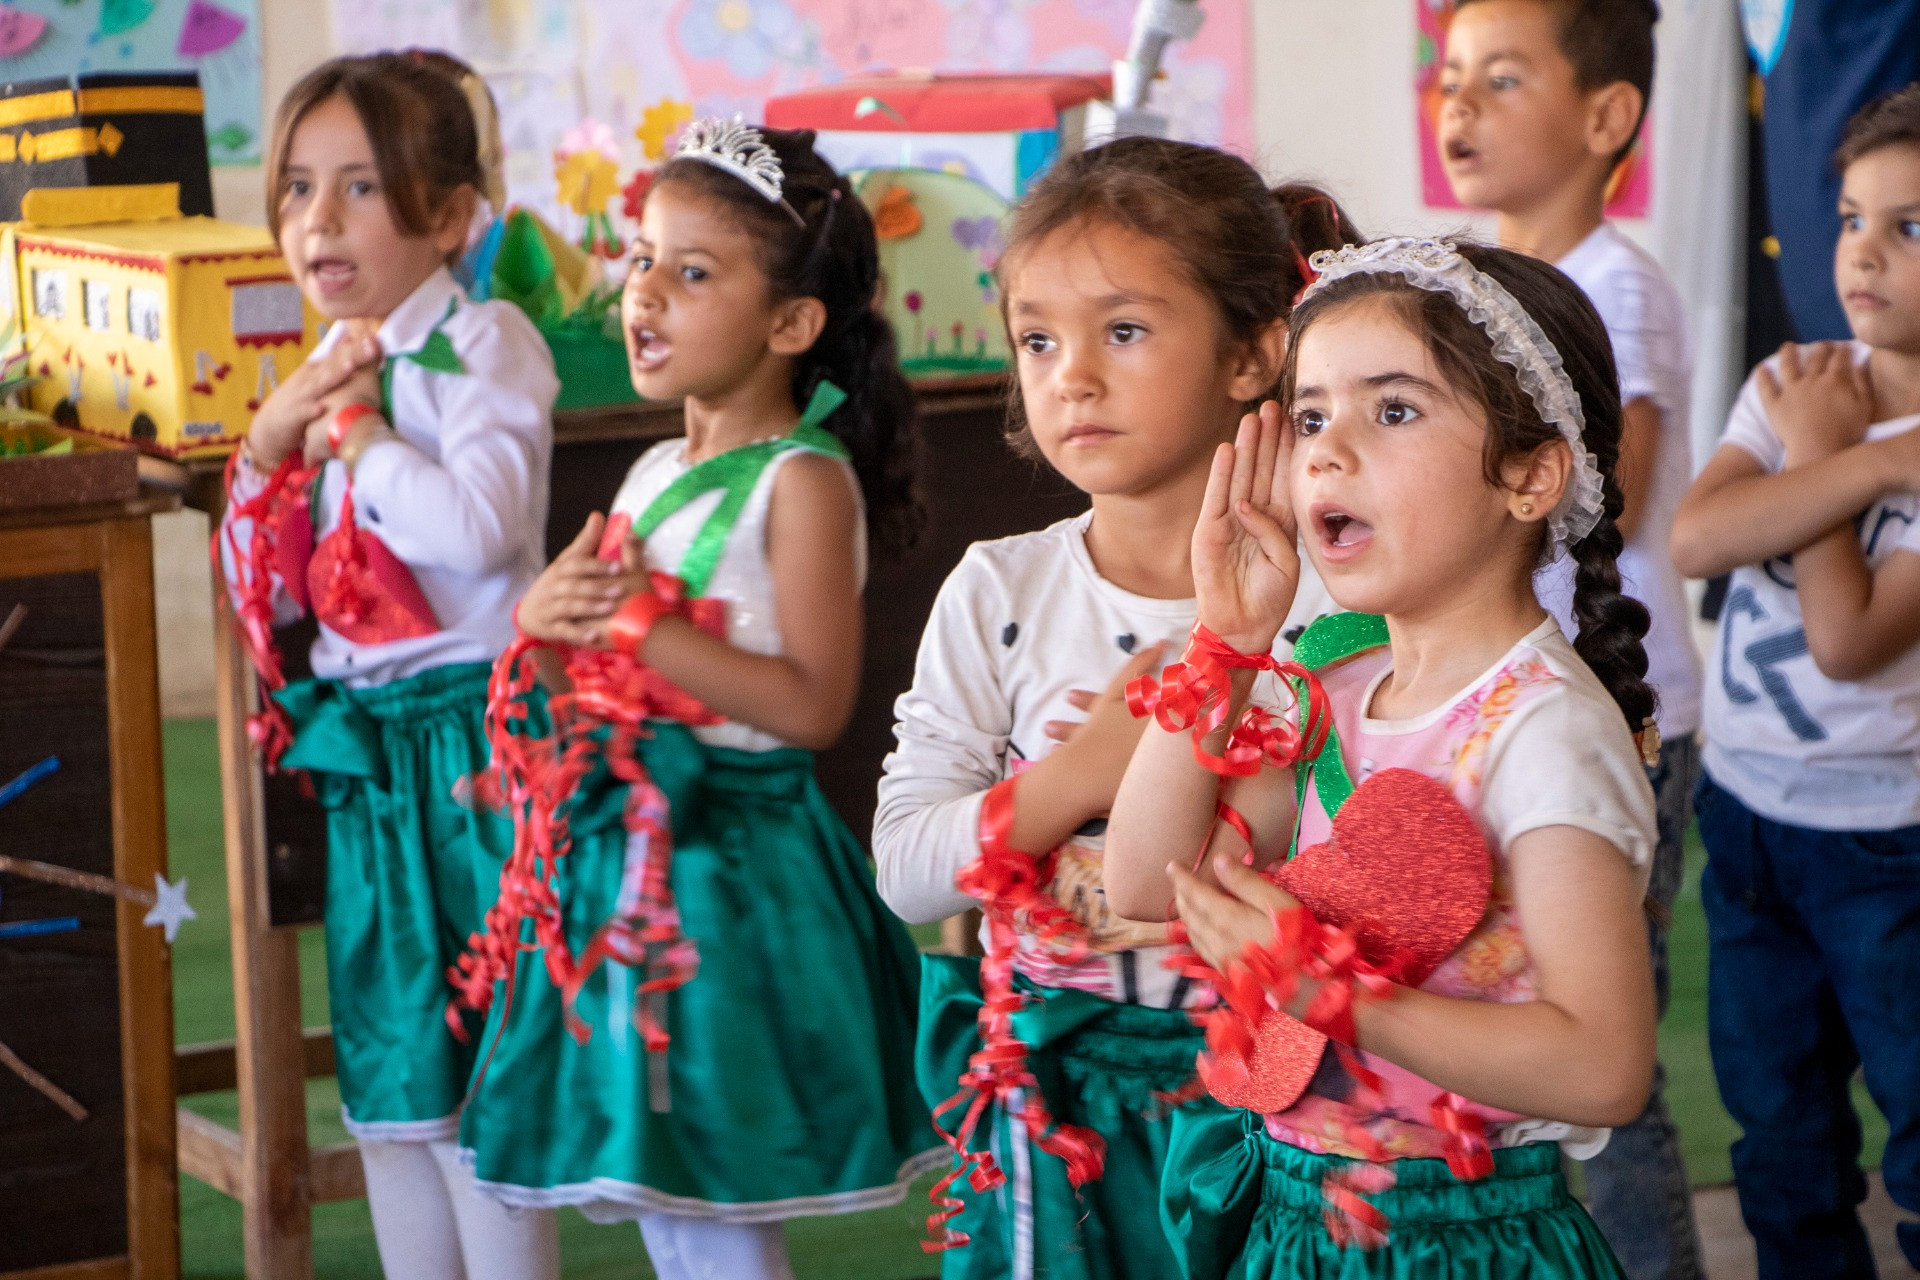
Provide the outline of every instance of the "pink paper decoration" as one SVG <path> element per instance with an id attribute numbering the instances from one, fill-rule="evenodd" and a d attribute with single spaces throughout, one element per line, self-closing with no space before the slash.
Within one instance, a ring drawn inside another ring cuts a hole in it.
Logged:
<path id="1" fill-rule="evenodd" d="M 36 44 L 46 32 L 48 20 L 42 15 L 17 9 L 9 5 L 0 5 L 0 58 L 16 57 L 26 52 Z"/>
<path id="2" fill-rule="evenodd" d="M 236 42 L 247 28 L 247 18 L 206 0 L 193 0 L 186 12 L 177 47 L 178 54 L 183 57 L 202 57 L 221 51 Z"/>

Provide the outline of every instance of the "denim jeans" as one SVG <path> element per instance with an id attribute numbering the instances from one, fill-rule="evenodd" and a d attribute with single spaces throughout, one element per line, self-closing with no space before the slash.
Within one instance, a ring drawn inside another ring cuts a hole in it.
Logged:
<path id="1" fill-rule="evenodd" d="M 1704 1274 L 1688 1179 L 1675 1127 L 1664 1100 L 1664 1071 L 1658 1067 L 1645 1111 L 1630 1124 L 1615 1128 L 1606 1149 L 1584 1165 L 1590 1211 L 1630 1280 L 1702 1280 Z M 1647 771 L 1657 799 L 1658 839 L 1648 889 L 1648 896 L 1670 911 L 1684 876 L 1684 839 L 1699 768 L 1699 746 L 1691 735 L 1663 744 L 1658 763 Z M 1660 1016 L 1666 1013 L 1670 990 L 1667 927 L 1650 917 L 1648 927 Z"/>
<path id="2" fill-rule="evenodd" d="M 1857 1208 L 1867 1190 L 1858 1163 L 1862 1138 L 1849 1093 L 1852 1076 L 1864 1064 L 1867 1089 L 1888 1120 L 1890 1132 L 1881 1170 L 1890 1197 L 1907 1212 L 1920 1211 L 1920 825 L 1887 831 L 1835 832 L 1799 828 L 1764 819 L 1705 777 L 1695 804 L 1708 861 L 1701 888 L 1710 933 L 1709 1022 L 1713 1063 L 1723 1103 L 1744 1131 L 1731 1152 L 1743 1217 L 1757 1244 L 1760 1280 L 1856 1280 L 1877 1274 Z M 1909 1262 L 1920 1268 L 1920 1223 L 1900 1223 L 1898 1237 Z"/>

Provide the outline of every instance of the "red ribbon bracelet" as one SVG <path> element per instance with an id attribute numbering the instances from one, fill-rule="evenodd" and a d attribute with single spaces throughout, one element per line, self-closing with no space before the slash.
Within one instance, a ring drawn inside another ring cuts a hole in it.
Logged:
<path id="1" fill-rule="evenodd" d="M 1317 756 L 1327 741 L 1332 723 L 1330 702 L 1316 677 L 1301 664 L 1276 660 L 1271 654 L 1246 655 L 1233 648 L 1205 626 L 1196 623 L 1182 661 L 1168 666 L 1161 677 L 1140 676 L 1125 689 L 1128 708 L 1137 719 L 1150 715 L 1169 733 L 1191 729 L 1195 759 L 1212 773 L 1228 777 L 1249 777 L 1266 767 L 1286 767 Z M 1224 751 L 1217 755 L 1205 749 L 1204 739 L 1224 724 L 1232 706 L 1228 669 L 1263 670 L 1294 681 L 1305 702 L 1304 730 L 1288 717 L 1277 717 L 1262 707 L 1249 707 L 1231 732 Z"/>
<path id="2" fill-rule="evenodd" d="M 607 624 L 607 637 L 613 649 L 640 659 L 647 636 L 660 618 L 681 612 L 676 603 L 671 602 L 652 592 L 640 592 L 628 598 L 613 615 Z"/>
<path id="3" fill-rule="evenodd" d="M 336 411 L 329 422 L 326 435 L 329 450 L 337 456 L 343 446 L 346 436 L 356 423 L 366 416 L 379 414 L 380 410 L 375 406 L 362 402 L 353 402 Z"/>

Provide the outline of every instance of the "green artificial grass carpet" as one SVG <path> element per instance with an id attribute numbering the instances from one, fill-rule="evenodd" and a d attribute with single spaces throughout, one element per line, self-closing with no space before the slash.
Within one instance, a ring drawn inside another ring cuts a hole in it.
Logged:
<path id="1" fill-rule="evenodd" d="M 165 726 L 167 804 L 172 874 L 188 877 L 199 918 L 184 927 L 174 948 L 176 1034 L 181 1045 L 232 1037 L 234 1025 L 215 729 L 210 721 L 173 721 Z M 1690 1175 L 1696 1187 L 1730 1182 L 1728 1147 L 1738 1130 L 1719 1103 L 1708 1056 L 1706 1022 L 1706 926 L 1699 906 L 1698 874 L 1705 857 L 1695 834 L 1689 833 L 1687 879 L 1676 907 L 1672 943 L 1672 1002 L 1660 1039 L 1671 1111 L 1680 1129 Z M 797 1221 L 788 1230 L 796 1274 L 804 1280 L 911 1280 L 935 1274 L 938 1266 L 918 1248 L 928 1207 L 924 1180 L 901 1206 L 858 1215 Z M 184 1274 L 189 1280 L 239 1280 L 244 1275 L 239 1204 L 191 1178 L 181 1179 Z M 633 1280 L 653 1276 L 634 1226 L 598 1227 L 570 1211 L 560 1216 L 564 1274 L 571 1280 Z M 316 1206 L 313 1231 L 316 1274 L 324 1280 L 378 1280 L 381 1274 L 364 1201 Z M 301 933 L 304 1019 L 310 1027 L 328 1022 L 322 933 L 312 928 Z M 336 1086 L 328 1079 L 308 1082 L 309 1139 L 315 1146 L 344 1141 Z M 1855 1092 L 1867 1135 L 1866 1163 L 1877 1166 L 1887 1131 L 1884 1122 L 1857 1084 Z M 228 1092 L 187 1099 L 192 1109 L 229 1126 L 237 1124 L 237 1098 Z M 913 930 L 922 946 L 936 941 L 937 926 Z"/>

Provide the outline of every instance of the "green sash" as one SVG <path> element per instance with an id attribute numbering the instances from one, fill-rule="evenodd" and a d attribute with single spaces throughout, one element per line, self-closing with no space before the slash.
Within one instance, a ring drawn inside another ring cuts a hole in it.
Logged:
<path id="1" fill-rule="evenodd" d="M 693 466 L 658 494 L 632 525 L 632 535 L 643 539 L 651 535 L 665 519 L 708 492 L 724 491 L 724 496 L 697 533 L 677 569 L 688 598 L 703 597 L 734 526 L 767 467 L 780 455 L 799 449 L 844 461 L 850 456 L 839 440 L 819 424 L 846 400 L 846 394 L 830 382 L 822 381 L 816 388 L 801 419 L 788 436 L 740 446 Z"/>
<path id="2" fill-rule="evenodd" d="M 1388 631 L 1383 616 L 1346 612 L 1317 619 L 1299 638 L 1294 648 L 1293 661 L 1315 672 L 1364 651 L 1389 642 Z M 1330 721 L 1325 746 L 1310 764 L 1295 773 L 1296 811 L 1294 834 L 1289 856 L 1297 851 L 1309 773 L 1317 796 L 1329 818 L 1338 813 L 1355 789 L 1343 758 L 1337 729 Z M 1302 734 L 1306 731 L 1307 698 L 1304 682 L 1293 678 Z"/>

